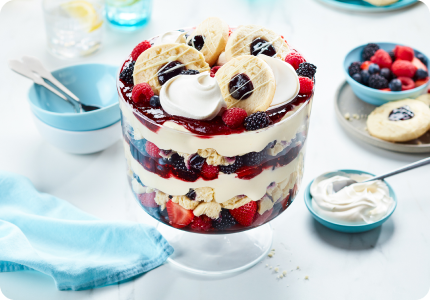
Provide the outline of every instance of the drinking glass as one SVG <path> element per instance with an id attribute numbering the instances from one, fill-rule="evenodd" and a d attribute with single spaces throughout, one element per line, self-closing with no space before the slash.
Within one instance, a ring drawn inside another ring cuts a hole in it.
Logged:
<path id="1" fill-rule="evenodd" d="M 152 10 L 152 0 L 106 0 L 106 17 L 109 22 L 116 27 L 127 30 L 134 30 L 142 27 L 146 25 L 150 18 Z"/>
<path id="2" fill-rule="evenodd" d="M 103 0 L 43 0 L 43 6 L 46 30 L 48 50 L 54 55 L 67 58 L 71 58 L 88 55 L 100 48 L 102 40 L 104 3 Z"/>

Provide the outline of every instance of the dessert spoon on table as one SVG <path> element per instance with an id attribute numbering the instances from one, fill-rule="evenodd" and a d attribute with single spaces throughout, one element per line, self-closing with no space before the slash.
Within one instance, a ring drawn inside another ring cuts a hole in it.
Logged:
<path id="1" fill-rule="evenodd" d="M 366 180 L 359 183 L 362 183 L 369 182 L 377 180 L 382 180 L 388 177 L 401 173 L 420 167 L 426 165 L 430 164 L 430 157 L 429 157 L 413 163 L 392 171 Z M 333 190 L 335 194 L 344 188 L 353 184 L 358 183 L 356 180 L 352 179 L 347 179 L 349 180 L 342 180 L 334 182 L 333 183 Z"/>

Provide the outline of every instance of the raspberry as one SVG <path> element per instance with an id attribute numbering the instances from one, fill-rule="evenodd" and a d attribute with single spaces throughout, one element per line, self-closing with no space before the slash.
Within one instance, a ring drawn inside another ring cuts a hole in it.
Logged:
<path id="1" fill-rule="evenodd" d="M 204 179 L 208 180 L 212 180 L 217 178 L 219 173 L 219 170 L 218 166 L 216 166 L 208 165 L 205 161 L 204 163 L 201 170 L 201 175 Z"/>
<path id="2" fill-rule="evenodd" d="M 415 88 L 415 84 L 413 80 L 411 78 L 405 77 L 401 77 L 401 76 L 397 78 L 401 82 L 402 86 L 402 91 L 409 90 Z"/>
<path id="3" fill-rule="evenodd" d="M 316 70 L 317 69 L 315 65 L 305 62 L 300 64 L 298 70 L 296 71 L 299 76 L 302 76 L 312 78 L 315 76 Z"/>
<path id="4" fill-rule="evenodd" d="M 348 72 L 351 77 L 355 74 L 360 72 L 361 70 L 361 63 L 359 62 L 353 62 L 348 68 Z"/>
<path id="5" fill-rule="evenodd" d="M 216 72 L 222 67 L 220 66 L 215 66 L 214 68 L 213 66 L 210 72 L 210 76 L 212 77 L 215 77 Z"/>
<path id="6" fill-rule="evenodd" d="M 224 209 L 224 207 L 221 211 L 221 212 L 218 219 L 212 221 L 212 226 L 216 229 L 221 230 L 225 230 L 237 224 L 236 220 L 233 217 L 230 213 L 228 209 Z"/>
<path id="7" fill-rule="evenodd" d="M 264 111 L 260 111 L 255 113 L 254 113 L 249 116 L 245 118 L 244 123 L 245 128 L 247 131 L 251 131 L 261 129 L 266 127 L 270 125 L 271 124 L 271 120 L 270 119 Z M 309 78 L 306 79 L 310 80 Z M 307 77 L 302 77 L 305 78 Z"/>
<path id="8" fill-rule="evenodd" d="M 154 94 L 149 84 L 147 83 L 141 83 L 134 86 L 132 92 L 132 99 L 134 103 L 139 104 L 149 104 L 151 97 L 155 95 Z"/>
<path id="9" fill-rule="evenodd" d="M 409 61 L 401 60 L 396 60 L 393 64 L 391 69 L 394 74 L 398 77 L 406 77 L 413 78 L 414 75 L 417 70 L 417 67 L 410 62 Z"/>
<path id="10" fill-rule="evenodd" d="M 205 215 L 200 215 L 202 216 L 196 216 L 192 221 L 190 227 L 195 230 L 200 231 L 208 231 L 211 229 L 212 225 L 212 219 L 209 217 Z"/>
<path id="11" fill-rule="evenodd" d="M 369 77 L 369 81 L 368 83 L 370 88 L 379 89 L 383 89 L 388 87 L 388 83 L 387 79 L 383 77 L 378 74 L 374 74 Z"/>
<path id="12" fill-rule="evenodd" d="M 136 61 L 140 54 L 151 47 L 151 45 L 149 41 L 145 40 L 137 45 L 133 50 L 131 54 L 132 59 L 135 61 Z"/>
<path id="13" fill-rule="evenodd" d="M 379 50 L 379 46 L 378 45 L 373 43 L 368 43 L 364 48 L 362 54 L 362 60 L 364 61 L 368 61 L 374 55 L 377 50 Z"/>
<path id="14" fill-rule="evenodd" d="M 151 157 L 156 158 L 161 158 L 161 156 L 159 154 L 160 150 L 156 145 L 149 141 L 148 140 L 145 146 L 145 149 L 146 151 Z"/>
<path id="15" fill-rule="evenodd" d="M 134 69 L 135 61 L 131 61 L 127 66 L 123 68 L 122 72 L 120 74 L 120 80 L 121 80 L 128 84 L 132 85 L 133 83 L 133 73 Z"/>
<path id="16" fill-rule="evenodd" d="M 392 60 L 389 54 L 385 50 L 381 49 L 380 49 L 375 52 L 375 53 L 370 59 L 373 63 L 378 64 L 380 68 L 391 68 L 392 62 Z"/>
<path id="17" fill-rule="evenodd" d="M 301 63 L 306 62 L 306 61 L 302 56 L 300 53 L 291 51 L 291 52 L 288 53 L 285 58 L 285 62 L 286 62 L 293 66 L 293 67 L 296 71 L 299 67 Z"/>
<path id="18" fill-rule="evenodd" d="M 373 63 L 370 61 L 366 61 L 362 63 L 361 66 L 360 66 L 362 70 L 368 70 L 369 66 Z"/>
<path id="19" fill-rule="evenodd" d="M 222 119 L 227 126 L 231 128 L 236 128 L 242 125 L 244 121 L 247 116 L 247 112 L 244 109 L 235 107 L 227 110 L 223 113 L 222 118 Z"/>
<path id="20" fill-rule="evenodd" d="M 400 60 L 412 61 L 414 57 L 414 51 L 412 48 L 404 46 L 401 46 L 397 45 L 394 49 L 393 51 L 397 59 Z"/>
<path id="21" fill-rule="evenodd" d="M 313 88 L 314 85 L 312 80 L 310 78 L 306 77 L 299 77 L 300 89 L 299 93 L 302 94 L 307 94 L 312 92 Z"/>

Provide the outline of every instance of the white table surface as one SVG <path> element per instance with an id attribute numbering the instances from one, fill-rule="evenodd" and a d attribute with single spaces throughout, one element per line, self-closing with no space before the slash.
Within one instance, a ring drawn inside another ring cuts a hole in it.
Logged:
<path id="1" fill-rule="evenodd" d="M 120 142 L 100 153 L 80 156 L 63 153 L 44 141 L 34 126 L 26 95 L 30 82 L 7 69 L 7 60 L 27 54 L 38 57 L 51 69 L 82 62 L 98 62 L 118 65 L 137 43 L 158 33 L 180 27 L 197 24 L 209 16 L 220 16 L 230 24 L 260 24 L 276 30 L 306 55 L 309 61 L 317 65 L 317 85 L 307 151 L 304 184 L 323 172 L 339 168 L 354 168 L 376 173 L 384 172 L 425 157 L 426 155 L 401 154 L 382 150 L 350 138 L 335 119 L 333 103 L 336 90 L 344 78 L 341 65 L 343 57 L 352 47 L 372 41 L 391 41 L 413 46 L 430 55 L 430 21 L 428 9 L 422 2 L 407 9 L 389 13 L 367 14 L 334 10 L 314 0 L 216 0 L 155 0 L 152 20 L 146 28 L 133 34 L 118 33 L 106 27 L 103 48 L 91 57 L 74 60 L 62 60 L 53 57 L 45 51 L 45 35 L 40 2 L 35 0 L 12 0 L 2 10 L 0 16 L 0 168 L 28 176 L 39 190 L 64 199 L 81 209 L 104 219 L 155 223 L 134 201 L 126 181 L 123 150 Z M 381 227 L 367 233 L 353 235 L 333 232 L 316 223 L 308 212 L 303 201 L 303 186 L 294 204 L 282 215 L 273 222 L 275 257 L 266 259 L 245 272 L 225 278 L 206 278 L 185 273 L 166 264 L 129 283 L 79 292 L 58 292 L 51 278 L 36 272 L 0 273 L 0 288 L 7 297 L 14 300 L 29 299 L 89 299 L 93 300 L 136 299 L 326 299 L 334 300 L 341 299 L 421 299 L 430 288 L 430 167 L 425 167 L 387 180 L 394 187 L 399 201 L 396 213 Z M 264 267 L 266 263 L 288 271 L 286 279 L 278 280 L 273 272 Z"/>

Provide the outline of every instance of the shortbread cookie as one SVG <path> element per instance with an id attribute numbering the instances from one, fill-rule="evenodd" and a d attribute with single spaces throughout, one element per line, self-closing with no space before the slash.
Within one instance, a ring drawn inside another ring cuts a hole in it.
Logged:
<path id="1" fill-rule="evenodd" d="M 258 57 L 250 55 L 244 55 L 233 59 L 219 69 L 215 76 L 220 87 L 223 96 L 228 108 L 237 107 L 244 109 L 249 115 L 258 111 L 266 111 L 269 107 L 274 97 L 276 86 L 275 79 L 272 71 L 268 64 Z"/>
<path id="2" fill-rule="evenodd" d="M 152 47 L 143 52 L 138 58 L 135 63 L 133 76 L 135 85 L 144 82 L 148 83 L 151 87 L 155 95 L 158 95 L 162 85 L 169 79 L 179 74 L 182 70 L 189 69 L 196 70 L 200 72 L 209 71 L 210 69 L 209 65 L 205 62 L 203 55 L 195 49 L 184 44 L 173 43 L 169 44 L 164 44 Z"/>
<path id="3" fill-rule="evenodd" d="M 390 5 L 394 3 L 400 1 L 398 0 L 364 0 L 364 1 L 376 6 L 385 6 Z"/>
<path id="4" fill-rule="evenodd" d="M 430 94 L 424 94 L 422 95 L 421 95 L 414 100 L 416 100 L 420 101 L 427 105 L 428 106 L 430 106 Z"/>
<path id="5" fill-rule="evenodd" d="M 384 140 L 392 142 L 402 142 L 412 140 L 419 137 L 425 133 L 430 129 L 430 108 L 422 102 L 410 99 L 406 99 L 404 100 L 396 101 L 387 103 L 375 109 L 369 116 L 367 122 L 367 126 L 368 130 L 371 135 Z"/>
<path id="6" fill-rule="evenodd" d="M 229 25 L 219 18 L 215 17 L 210 17 L 205 20 L 200 24 L 197 27 L 193 32 L 187 39 L 187 44 L 192 47 L 201 52 L 204 56 L 207 63 L 211 66 L 215 64 L 221 52 L 223 52 L 227 43 L 229 35 Z"/>
<path id="7" fill-rule="evenodd" d="M 283 60 L 290 50 L 288 45 L 281 36 L 268 29 L 261 26 L 253 25 L 239 26 L 231 35 L 228 40 L 225 51 L 226 60 L 228 61 L 233 58 L 243 55 L 253 55 L 264 54 L 273 57 L 277 57 Z"/>

